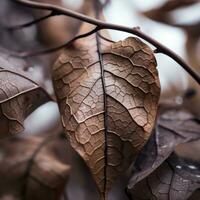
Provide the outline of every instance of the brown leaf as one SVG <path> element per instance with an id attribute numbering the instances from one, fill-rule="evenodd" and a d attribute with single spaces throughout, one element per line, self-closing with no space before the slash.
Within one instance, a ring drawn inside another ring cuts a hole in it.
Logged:
<path id="1" fill-rule="evenodd" d="M 199 55 L 200 51 L 199 47 L 200 37 L 200 21 L 198 22 L 193 24 L 182 26 L 181 27 L 185 32 L 187 36 L 186 43 L 186 47 L 187 59 L 190 64 L 194 70 L 198 73 L 200 73 L 200 59 Z M 188 91 L 187 89 L 186 94 L 184 100 L 184 106 L 189 110 L 196 115 L 200 116 L 200 105 L 199 103 L 200 99 L 200 95 L 199 84 L 198 84 L 189 76 L 188 75 L 189 82 Z M 187 96 L 188 92 L 189 91 L 195 91 L 194 95 Z"/>
<path id="2" fill-rule="evenodd" d="M 53 135 L 41 136 L 33 136 L 25 138 L 13 138 L 1 141 L 0 144 L 0 188 L 0 199 L 3 200 L 8 196 L 12 197 L 13 199 L 32 200 L 42 200 L 46 199 L 51 200 L 58 200 L 62 192 L 67 180 L 69 173 L 69 166 L 66 162 L 63 161 L 63 157 L 60 157 L 57 153 L 59 148 L 64 148 L 66 144 L 65 144 L 64 140 L 52 134 Z"/>
<path id="3" fill-rule="evenodd" d="M 178 156 L 188 159 L 195 161 L 200 161 L 200 153 L 196 153 L 199 152 L 200 152 L 200 140 L 194 140 L 194 141 L 182 144 L 180 144 L 176 147 L 175 151 Z"/>
<path id="4" fill-rule="evenodd" d="M 180 158 L 175 155 L 171 155 L 165 162 L 152 173 L 147 177 L 135 185 L 130 191 L 130 195 L 132 199 L 137 200 L 147 200 L 151 199 L 166 200 L 186 200 L 190 197 L 192 193 L 200 187 L 200 174 L 199 163 L 195 163 L 187 162 Z"/>
<path id="5" fill-rule="evenodd" d="M 37 83 L 33 81 L 29 74 L 24 72 L 18 68 L 14 67 L 15 65 L 9 61 L 2 57 L 0 57 L 0 109 L 0 125 L 1 129 L 0 133 L 0 137 L 4 137 L 9 135 L 13 135 L 22 131 L 23 131 L 23 123 L 24 119 L 40 105 L 46 102 L 50 99 L 48 95 L 44 89 L 40 87 Z"/>
<path id="6" fill-rule="evenodd" d="M 71 39 L 75 35 L 76 35 L 79 30 L 80 26 L 82 22 L 76 19 L 65 17 L 67 16 L 58 15 L 53 17 L 52 17 L 45 20 L 37 24 L 38 32 L 37 34 L 43 43 L 50 47 L 54 47 L 62 44 L 65 43 Z M 92 0 L 85 0 L 80 8 L 76 9 L 77 12 L 82 13 L 86 15 L 88 15 L 89 10 L 93 9 L 92 2 Z M 73 10 L 74 8 L 69 7 L 69 6 L 66 1 L 65 5 L 62 0 L 36 0 L 34 1 L 53 4 L 67 8 Z M 33 13 L 36 19 L 49 13 L 49 11 L 41 11 L 34 10 L 34 12 Z"/>
<path id="7" fill-rule="evenodd" d="M 200 139 L 200 121 L 192 115 L 183 111 L 179 111 L 173 110 L 175 111 L 169 111 L 160 116 L 157 123 L 155 131 L 137 159 L 135 165 L 133 172 L 133 176 L 132 176 L 128 187 L 131 188 L 138 182 L 149 175 L 151 173 L 174 151 L 178 144 L 189 142 Z"/>
<path id="8" fill-rule="evenodd" d="M 68 17 L 59 15 L 61 16 L 55 16 L 47 19 L 37 24 L 38 32 L 38 36 L 41 41 L 45 44 L 50 47 L 54 47 L 62 44 L 71 39 L 72 36 L 77 33 L 80 22 L 76 20 L 69 18 Z M 34 0 L 37 2 L 47 3 L 54 4 L 58 6 L 67 7 L 63 4 L 62 0 Z M 35 18 L 36 19 L 42 16 L 48 15 L 49 11 L 42 10 L 44 11 L 33 10 L 33 14 Z"/>
<path id="9" fill-rule="evenodd" d="M 171 25 L 176 25 L 176 21 L 174 19 L 171 15 L 171 13 L 177 9 L 189 6 L 195 4 L 199 2 L 199 0 L 169 0 L 164 3 L 164 4 L 157 8 L 155 8 L 151 10 L 144 12 L 142 14 L 151 19 L 160 22 L 165 23 Z"/>
<path id="10" fill-rule="evenodd" d="M 157 105 L 160 92 L 160 88 L 155 58 L 151 49 L 137 38 L 131 37 L 115 43 L 111 43 L 100 38 L 97 33 L 93 35 L 76 41 L 69 47 L 64 52 L 59 58 L 53 68 L 53 78 L 54 86 L 60 109 L 63 126 L 72 146 L 84 159 L 89 167 L 98 186 L 103 198 L 118 177 L 125 172 L 148 139 L 153 128 L 157 110 Z"/>

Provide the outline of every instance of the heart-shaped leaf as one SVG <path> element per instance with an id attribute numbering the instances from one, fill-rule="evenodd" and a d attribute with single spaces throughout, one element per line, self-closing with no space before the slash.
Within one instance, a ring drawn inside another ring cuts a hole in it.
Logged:
<path id="1" fill-rule="evenodd" d="M 72 146 L 84 159 L 89 167 L 98 186 L 103 200 L 116 179 L 128 168 L 148 139 L 151 133 L 155 121 L 160 90 L 158 75 L 155 58 L 152 51 L 148 46 L 138 39 L 133 37 L 114 43 L 109 42 L 101 38 L 97 33 L 88 37 L 77 40 L 70 46 L 66 48 L 64 52 L 59 58 L 53 68 L 53 78 L 54 86 L 60 109 L 61 117 L 63 126 Z"/>

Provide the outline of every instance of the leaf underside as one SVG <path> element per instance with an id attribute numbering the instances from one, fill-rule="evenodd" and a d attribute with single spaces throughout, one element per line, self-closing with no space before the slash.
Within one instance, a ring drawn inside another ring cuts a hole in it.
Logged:
<path id="1" fill-rule="evenodd" d="M 135 167 L 133 175 L 130 180 L 128 188 L 132 188 L 135 184 L 143 179 L 151 173 L 165 161 L 175 149 L 177 145 L 193 141 L 200 140 L 200 122 L 196 117 L 189 113 L 181 110 L 180 111 L 174 110 L 176 111 L 168 111 L 163 114 L 158 118 L 155 131 L 154 132 L 149 140 L 142 150 L 140 154 L 137 158 L 135 162 Z"/>
<path id="2" fill-rule="evenodd" d="M 200 186 L 199 182 L 200 178 L 195 178 L 194 180 L 194 175 L 190 172 L 185 169 L 181 169 L 183 166 L 179 163 L 175 163 L 178 165 L 173 167 L 173 163 L 170 162 L 170 160 L 166 160 L 168 161 L 163 162 L 161 166 L 157 168 L 154 172 L 137 184 L 135 186 L 131 191 L 130 193 L 132 197 L 132 199 L 137 200 L 147 200 L 151 199 L 160 200 L 168 200 L 172 199 L 187 200 L 195 190 L 199 188 Z"/>
<path id="3" fill-rule="evenodd" d="M 114 43 L 109 42 L 100 38 L 97 33 L 86 38 L 83 38 L 76 41 L 62 53 L 53 68 L 53 82 L 59 105 L 61 116 L 63 126 L 72 146 L 84 159 L 89 167 L 103 197 L 109 190 L 114 182 L 130 165 L 149 137 L 153 127 L 156 115 L 160 91 L 160 88 L 155 58 L 151 49 L 137 38 L 130 37 L 122 41 Z"/>

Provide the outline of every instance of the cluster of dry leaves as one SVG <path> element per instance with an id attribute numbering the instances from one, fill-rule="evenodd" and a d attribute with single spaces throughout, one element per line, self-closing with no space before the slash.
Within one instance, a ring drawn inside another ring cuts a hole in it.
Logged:
<path id="1" fill-rule="evenodd" d="M 200 137 L 200 123 L 199 86 L 190 79 L 189 88 L 182 96 L 183 103 L 177 105 L 173 100 L 176 94 L 171 95 L 166 101 L 159 101 L 160 95 L 160 86 L 156 60 L 153 51 L 146 44 L 136 37 L 129 37 L 122 41 L 115 42 L 110 40 L 107 31 L 102 31 L 77 40 L 66 47 L 62 53 L 56 52 L 51 54 L 22 59 L 13 56 L 13 52 L 22 51 L 35 51 L 42 48 L 49 48 L 65 42 L 70 39 L 76 34 L 82 34 L 95 27 L 60 15 L 46 20 L 33 27 L 13 31 L 9 27 L 35 19 L 49 13 L 19 6 L 11 1 L 2 0 L 0 8 L 0 39 L 1 43 L 0 52 L 0 135 L 1 139 L 0 144 L 0 199 L 5 200 L 80 199 L 75 185 L 82 181 L 87 187 L 84 192 L 85 199 L 107 199 L 107 195 L 112 199 L 153 200 L 170 200 L 199 199 L 198 190 L 200 186 L 200 158 L 198 154 Z M 142 14 L 156 21 L 181 28 L 187 33 L 186 49 L 188 54 L 188 61 L 199 70 L 198 43 L 200 36 L 199 22 L 194 24 L 188 25 L 177 24 L 169 15 L 177 9 L 197 3 L 199 1 L 176 0 L 168 1 L 160 7 Z M 24 136 L 16 135 L 24 130 L 24 120 L 36 109 L 47 102 L 55 100 L 55 95 L 59 106 L 61 123 L 55 128 L 45 133 Z M 77 11 L 95 17 L 92 1 L 87 0 Z M 72 177 L 74 169 L 83 170 L 84 175 L 76 179 L 77 183 L 73 184 Z M 89 176 L 93 177 L 99 192 L 99 196 L 92 191 L 93 183 Z M 46 2 L 63 6 L 61 1 L 49 0 L 38 0 L 38 2 Z M 68 153 L 76 159 L 75 166 L 70 159 Z M 78 153 L 79 157 L 75 156 L 74 150 Z M 70 144 L 74 149 L 68 149 Z M 80 158 L 86 162 L 86 167 Z M 40 78 L 37 77 L 39 68 Z M 72 196 L 71 190 L 75 191 Z M 81 165 L 78 169 L 76 165 Z M 111 191 L 112 195 L 107 194 Z"/>

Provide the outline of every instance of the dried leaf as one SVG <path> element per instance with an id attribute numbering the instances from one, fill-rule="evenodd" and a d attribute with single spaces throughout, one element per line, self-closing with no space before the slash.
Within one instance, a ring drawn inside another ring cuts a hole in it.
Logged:
<path id="1" fill-rule="evenodd" d="M 57 154 L 58 150 L 65 147 L 65 141 L 57 136 L 53 135 L 48 136 L 33 136 L 25 138 L 13 138 L 1 141 L 0 144 L 0 188 L 0 199 L 6 199 L 7 196 L 14 199 L 33 200 L 42 200 L 46 199 L 51 200 L 58 200 L 60 197 L 67 180 L 69 173 L 69 166 L 66 161 L 67 160 L 63 161 L 63 156 L 61 157 Z"/>
<path id="2" fill-rule="evenodd" d="M 183 111 L 178 111 L 169 111 L 160 116 L 157 123 L 156 129 L 154 133 L 138 157 L 135 163 L 135 168 L 133 171 L 133 175 L 129 183 L 129 189 L 133 187 L 136 183 L 140 181 L 146 177 L 156 169 L 175 149 L 178 144 L 189 142 L 200 139 L 200 121 L 192 115 Z"/>
<path id="3" fill-rule="evenodd" d="M 190 64 L 197 73 L 200 73 L 200 59 L 199 55 L 200 51 L 199 47 L 200 35 L 200 21 L 198 22 L 193 24 L 182 26 L 181 27 L 185 32 L 187 36 L 186 45 L 186 47 L 187 59 Z M 188 75 L 189 82 L 188 91 L 187 90 L 186 93 L 184 100 L 184 107 L 186 108 L 196 115 L 200 116 L 200 105 L 199 103 L 200 99 L 200 95 L 199 84 L 198 84 L 189 76 Z M 189 96 L 187 95 L 189 90 L 190 91 L 195 91 L 194 95 Z"/>
<path id="4" fill-rule="evenodd" d="M 180 158 L 175 155 L 171 155 L 165 162 L 146 178 L 135 185 L 130 191 L 130 195 L 132 199 L 137 200 L 147 200 L 151 199 L 166 200 L 187 200 L 192 194 L 196 190 L 200 187 L 200 174 L 199 163 L 194 164 L 190 162 L 184 162 L 184 160 Z"/>
<path id="5" fill-rule="evenodd" d="M 47 19 L 37 24 L 38 32 L 38 36 L 41 41 L 45 44 L 50 47 L 54 47 L 62 44 L 69 40 L 73 35 L 77 33 L 80 23 L 81 22 L 74 19 L 68 18 L 65 16 L 60 16 L 55 16 Z M 62 0 L 34 0 L 37 2 L 47 3 L 54 4 L 58 6 L 67 7 L 63 4 Z M 48 15 L 49 11 L 42 10 L 44 11 L 33 10 L 33 14 L 35 18 L 36 19 L 42 16 Z M 70 27 L 69 29 L 66 27 Z"/>
<path id="6" fill-rule="evenodd" d="M 50 99 L 46 91 L 30 78 L 30 75 L 15 67 L 13 67 L 13 64 L 9 61 L 2 57 L 0 57 L 0 107 L 1 105 L 0 114 L 0 125 L 1 129 L 0 133 L 0 137 L 4 137 L 9 135 L 13 135 L 22 131 L 23 131 L 23 123 L 24 119 L 40 105 L 46 102 Z"/>
<path id="7" fill-rule="evenodd" d="M 53 69 L 53 78 L 54 86 L 60 109 L 63 126 L 73 148 L 83 157 L 90 169 L 101 193 L 103 199 L 115 181 L 130 165 L 136 156 L 148 139 L 153 128 L 156 115 L 160 89 L 156 63 L 152 50 L 145 44 L 136 38 L 130 37 L 122 41 L 111 43 L 100 38 L 97 33 L 93 35 L 76 41 L 69 47 L 64 52 L 57 61 Z"/>
<path id="8" fill-rule="evenodd" d="M 176 25 L 176 21 L 174 19 L 171 15 L 171 13 L 177 9 L 189 6 L 195 4 L 199 2 L 199 0 L 169 0 L 164 3 L 164 4 L 157 8 L 155 8 L 151 10 L 144 12 L 142 14 L 151 19 L 160 22 L 165 23 L 171 25 Z"/>

